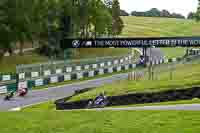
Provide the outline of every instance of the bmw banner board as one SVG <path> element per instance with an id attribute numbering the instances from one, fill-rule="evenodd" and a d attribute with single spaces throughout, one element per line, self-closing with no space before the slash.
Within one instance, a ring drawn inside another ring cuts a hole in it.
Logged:
<path id="1" fill-rule="evenodd" d="M 11 75 L 3 75 L 2 77 L 2 81 L 7 81 L 11 80 Z"/>
<path id="2" fill-rule="evenodd" d="M 0 94 L 4 94 L 7 93 L 7 86 L 0 86 Z"/>

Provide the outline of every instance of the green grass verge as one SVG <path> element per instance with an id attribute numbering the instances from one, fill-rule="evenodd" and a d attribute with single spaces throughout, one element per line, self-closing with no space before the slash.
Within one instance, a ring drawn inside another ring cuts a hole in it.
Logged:
<path id="1" fill-rule="evenodd" d="M 126 17 L 122 17 L 125 27 L 122 33 L 122 36 L 127 37 L 163 37 L 182 36 L 199 36 L 200 34 L 200 30 L 199 23 L 193 20 L 189 20 L 172 18 L 168 18 L 150 17 L 142 17 L 128 16 L 124 16 Z"/>
<path id="2" fill-rule="evenodd" d="M 0 73 L 16 72 L 16 65 L 25 64 L 31 64 L 44 62 L 48 61 L 48 58 L 46 57 L 44 57 L 32 52 L 27 52 L 22 56 L 18 55 L 14 55 L 7 57 L 3 57 L 2 61 L 1 59 L 0 62 Z"/>
<path id="3" fill-rule="evenodd" d="M 128 54 L 129 50 L 126 48 L 79 48 L 81 49 L 76 49 L 74 58 L 76 59 L 89 58 L 103 57 L 112 56 L 124 56 Z"/>
<path id="4" fill-rule="evenodd" d="M 166 58 L 170 59 L 171 58 L 183 57 L 186 53 L 186 48 L 160 48 L 161 52 L 162 51 Z"/>
<path id="5" fill-rule="evenodd" d="M 56 107 L 54 103 L 56 101 L 50 101 L 46 102 L 34 105 L 23 108 L 22 107 L 22 111 L 56 111 Z"/>
<path id="6" fill-rule="evenodd" d="M 11 132 L 20 133 L 67 133 L 103 133 L 135 133 L 173 133 L 171 132 L 180 133 L 199 133 L 200 127 L 199 125 L 200 121 L 200 112 L 196 111 L 98 111 L 100 112 L 92 111 L 83 111 L 67 112 L 45 111 L 36 111 L 34 112 L 24 112 L 0 113 L 1 120 L 0 129 L 1 133 L 13 133 Z"/>
<path id="7" fill-rule="evenodd" d="M 152 92 L 168 90 L 173 89 L 181 89 L 190 87 L 195 86 L 199 86 L 200 84 L 200 65 L 199 61 L 195 62 L 191 63 L 193 64 L 183 64 L 177 65 L 173 71 L 173 78 L 171 81 L 169 78 L 170 72 L 168 71 L 163 71 L 158 69 L 157 71 L 158 79 L 154 81 L 149 80 L 133 81 L 124 80 L 115 82 L 111 84 L 108 84 L 98 88 L 82 94 L 75 96 L 70 99 L 70 101 L 77 101 L 83 99 L 95 98 L 99 93 L 104 92 L 109 96 L 126 94 L 130 93 L 145 92 Z"/>

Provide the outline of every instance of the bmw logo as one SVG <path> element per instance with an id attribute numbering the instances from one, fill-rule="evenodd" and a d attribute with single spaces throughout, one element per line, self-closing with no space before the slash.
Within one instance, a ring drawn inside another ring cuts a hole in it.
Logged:
<path id="1" fill-rule="evenodd" d="M 74 48 L 78 48 L 80 46 L 80 42 L 78 40 L 74 40 L 72 43 L 72 45 Z"/>

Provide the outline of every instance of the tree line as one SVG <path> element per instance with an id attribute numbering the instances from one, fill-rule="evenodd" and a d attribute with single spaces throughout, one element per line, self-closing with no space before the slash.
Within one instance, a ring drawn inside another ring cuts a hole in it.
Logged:
<path id="1" fill-rule="evenodd" d="M 92 38 L 104 36 L 115 36 L 119 35 L 122 31 L 123 27 L 123 22 L 120 17 L 120 5 L 118 0 L 59 0 L 1 0 L 0 5 L 0 58 L 3 57 L 3 54 L 8 51 L 12 53 L 13 48 L 18 42 L 20 45 L 20 54 L 23 54 L 22 50 L 26 42 L 38 42 L 42 46 L 47 46 L 50 50 L 51 48 L 48 44 L 59 45 L 58 41 L 65 37 L 71 37 Z"/>
<path id="2" fill-rule="evenodd" d="M 120 16 L 136 16 L 151 17 L 162 17 L 175 18 L 179 18 L 184 19 L 186 18 L 182 15 L 177 13 L 172 13 L 172 15 L 169 11 L 165 10 L 160 11 L 156 8 L 152 8 L 151 10 L 144 12 L 132 11 L 131 14 L 130 14 L 124 10 L 120 10 Z M 190 12 L 187 17 L 187 19 L 198 19 L 198 14 L 200 13 L 196 12 Z M 200 10 L 199 8 L 198 11 Z"/>
<path id="3" fill-rule="evenodd" d="M 167 10 L 163 10 L 161 11 L 156 8 L 153 8 L 148 11 L 142 12 L 135 11 L 131 12 L 132 17 L 133 16 L 137 16 L 152 17 L 163 17 L 172 18 L 176 18 L 185 19 L 185 18 L 182 14 L 176 13 L 171 13 Z"/>

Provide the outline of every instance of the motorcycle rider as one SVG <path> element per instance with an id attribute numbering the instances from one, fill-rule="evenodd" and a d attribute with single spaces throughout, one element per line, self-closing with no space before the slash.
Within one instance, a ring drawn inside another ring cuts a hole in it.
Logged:
<path id="1" fill-rule="evenodd" d="M 104 106 L 105 103 L 106 105 L 107 97 L 106 98 L 105 93 L 100 93 L 94 100 L 90 101 L 89 102 L 87 106 L 88 108 L 95 107 L 99 107 L 97 106 L 101 107 L 99 106 Z"/>
<path id="2" fill-rule="evenodd" d="M 19 95 L 20 96 L 25 96 L 27 94 L 28 90 L 28 88 L 22 88 L 18 90 L 19 92 L 18 91 Z"/>
<path id="3" fill-rule="evenodd" d="M 106 99 L 106 95 L 105 97 L 104 93 L 100 93 L 99 96 L 96 97 L 94 101 L 96 102 L 93 102 L 97 105 L 99 105 L 103 103 Z"/>
<path id="4" fill-rule="evenodd" d="M 12 91 L 10 92 L 6 95 L 5 100 L 10 100 L 10 97 L 11 99 L 14 95 L 15 91 Z"/>

